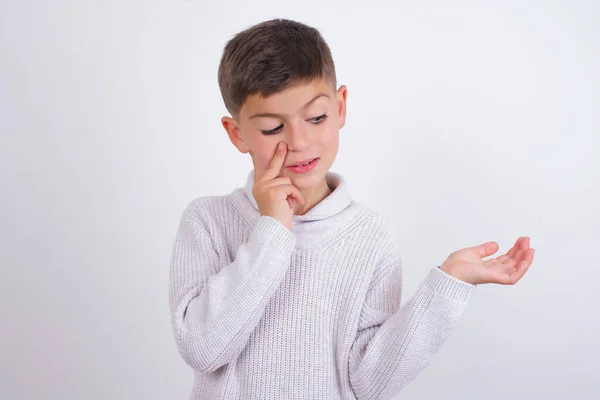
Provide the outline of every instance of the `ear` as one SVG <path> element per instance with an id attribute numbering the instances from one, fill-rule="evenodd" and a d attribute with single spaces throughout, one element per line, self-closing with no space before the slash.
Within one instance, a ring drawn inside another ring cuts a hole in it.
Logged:
<path id="1" fill-rule="evenodd" d="M 233 118 L 225 116 L 221 118 L 222 125 L 226 131 L 232 144 L 242 153 L 248 153 L 249 149 L 245 142 L 240 130 L 238 122 Z"/>
<path id="2" fill-rule="evenodd" d="M 338 129 L 340 129 L 345 125 L 346 115 L 346 107 L 347 91 L 347 87 L 343 84 L 337 91 L 336 96 L 337 100 L 339 125 Z"/>

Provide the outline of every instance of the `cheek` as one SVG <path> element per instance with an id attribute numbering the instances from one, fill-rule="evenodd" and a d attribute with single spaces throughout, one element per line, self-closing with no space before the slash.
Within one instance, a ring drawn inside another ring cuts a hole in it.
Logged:
<path id="1" fill-rule="evenodd" d="M 264 156 L 267 146 L 261 138 L 254 135 L 248 135 L 247 138 L 246 143 L 249 149 L 249 153 L 259 162 Z"/>
<path id="2" fill-rule="evenodd" d="M 264 144 L 262 145 L 255 143 L 251 150 L 250 154 L 251 154 L 255 162 L 265 167 L 270 161 L 273 156 L 275 150 L 273 146 Z"/>
<path id="3" fill-rule="evenodd" d="M 339 147 L 339 136 L 337 130 L 331 137 L 327 145 L 327 147 L 331 154 L 336 155 Z"/>
<path id="4" fill-rule="evenodd" d="M 337 118 L 332 118 L 329 122 L 324 128 L 319 136 L 321 144 L 324 146 L 329 147 L 337 148 L 339 140 L 339 130 L 337 126 L 338 122 Z"/>
<path id="5" fill-rule="evenodd" d="M 271 159 L 271 156 L 268 154 L 264 153 L 259 156 L 258 160 L 261 165 L 265 167 L 267 166 Z"/>

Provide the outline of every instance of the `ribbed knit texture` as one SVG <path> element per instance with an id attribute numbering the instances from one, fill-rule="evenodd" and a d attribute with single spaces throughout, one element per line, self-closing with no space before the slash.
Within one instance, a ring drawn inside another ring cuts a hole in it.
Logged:
<path id="1" fill-rule="evenodd" d="M 169 292 L 173 330 L 178 349 L 185 362 L 194 369 L 194 383 L 190 399 L 295 400 L 390 399 L 428 365 L 455 328 L 475 286 L 454 278 L 434 266 L 414 295 L 401 306 L 402 266 L 397 233 L 382 216 L 351 199 L 345 178 L 329 170 L 326 179 L 333 192 L 305 214 L 293 216 L 292 232 L 274 218 L 260 215 L 252 191 L 254 173 L 250 171 L 245 185 L 227 195 L 201 197 L 193 200 L 183 212 L 171 259 Z"/>

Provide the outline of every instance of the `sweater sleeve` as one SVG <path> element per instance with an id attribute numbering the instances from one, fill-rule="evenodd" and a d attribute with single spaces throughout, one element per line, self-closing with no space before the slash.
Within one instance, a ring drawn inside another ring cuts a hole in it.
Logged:
<path id="1" fill-rule="evenodd" d="M 232 263 L 222 267 L 208 231 L 185 213 L 181 219 L 171 258 L 169 288 L 169 296 L 172 326 L 180 356 L 194 369 L 206 373 L 214 371 L 238 357 L 263 314 L 268 302 L 279 286 L 289 266 L 290 257 L 296 243 L 295 235 L 276 219 L 266 216 L 259 217 L 247 242 L 239 247 Z"/>
<path id="2" fill-rule="evenodd" d="M 415 378 L 432 360 L 454 330 L 462 315 L 472 291 L 476 286 L 459 280 L 437 268 L 432 269 L 413 297 L 400 308 L 402 279 L 402 263 L 396 247 L 394 251 L 386 257 L 383 263 L 381 276 L 371 284 L 361 314 L 358 331 L 350 353 L 349 364 L 350 381 L 357 400 L 390 399 Z"/>

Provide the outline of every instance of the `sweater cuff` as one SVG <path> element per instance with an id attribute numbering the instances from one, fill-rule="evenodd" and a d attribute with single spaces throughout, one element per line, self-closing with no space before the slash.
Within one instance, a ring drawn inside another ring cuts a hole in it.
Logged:
<path id="1" fill-rule="evenodd" d="M 458 279 L 450 275 L 443 271 L 438 267 L 431 270 L 424 282 L 425 286 L 437 294 L 454 301 L 465 303 L 467 302 L 472 292 L 477 286 Z"/>
<path id="2" fill-rule="evenodd" d="M 296 236 L 278 220 L 269 216 L 260 216 L 257 220 L 251 235 L 251 240 L 256 240 L 267 243 L 269 245 L 282 250 L 291 252 L 294 248 L 296 244 Z"/>

